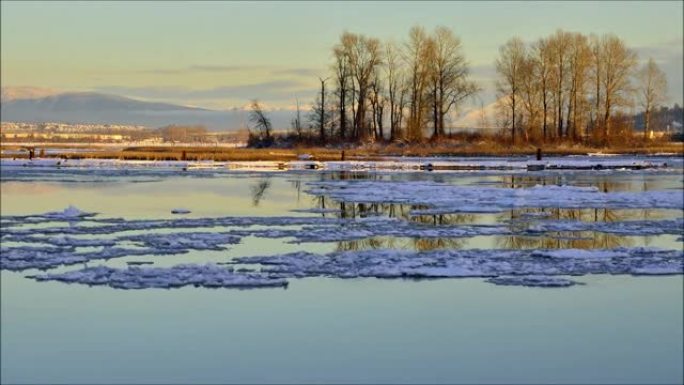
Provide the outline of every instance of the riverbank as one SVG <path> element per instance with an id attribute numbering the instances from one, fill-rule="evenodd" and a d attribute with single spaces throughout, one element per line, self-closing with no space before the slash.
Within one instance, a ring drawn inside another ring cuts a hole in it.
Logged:
<path id="1" fill-rule="evenodd" d="M 141 146 L 118 147 L 114 145 L 102 146 L 98 145 L 52 144 L 1 144 L 2 158 L 27 158 L 29 154 L 27 148 L 34 148 L 34 156 L 76 159 L 164 160 L 264 161 L 288 161 L 300 159 L 312 159 L 324 161 L 343 160 L 378 160 L 388 157 L 404 156 L 408 157 L 483 156 L 529 156 L 537 154 L 537 146 L 531 145 L 507 146 L 497 143 L 480 142 L 482 143 L 428 143 L 411 145 L 393 144 L 374 144 L 358 146 L 350 148 L 331 147 L 261 148 L 263 149 L 247 148 L 213 147 L 191 145 Z M 590 154 L 651 155 L 659 154 L 684 155 L 684 142 L 664 142 L 638 146 L 615 145 L 606 147 L 560 144 L 550 144 L 541 147 L 543 156 L 585 155 Z"/>

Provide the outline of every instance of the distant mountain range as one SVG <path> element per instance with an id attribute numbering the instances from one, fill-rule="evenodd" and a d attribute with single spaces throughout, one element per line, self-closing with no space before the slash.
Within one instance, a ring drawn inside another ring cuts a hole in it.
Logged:
<path id="1" fill-rule="evenodd" d="M 0 120 L 18 122 L 53 122 L 144 125 L 153 128 L 173 124 L 183 125 L 188 124 L 205 126 L 211 130 L 237 130 L 246 125 L 249 111 L 239 108 L 228 110 L 215 110 L 155 102 L 143 101 L 121 96 L 89 92 L 77 92 L 50 94 L 47 90 L 33 89 L 14 92 L 3 88 L 0 112 Z M 292 115 L 292 111 L 277 110 L 269 112 L 274 128 L 287 128 Z"/>

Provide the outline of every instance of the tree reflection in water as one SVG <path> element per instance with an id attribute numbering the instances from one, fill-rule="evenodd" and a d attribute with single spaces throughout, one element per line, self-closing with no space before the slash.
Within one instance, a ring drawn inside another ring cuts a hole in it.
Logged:
<path id="1" fill-rule="evenodd" d="M 325 196 L 315 196 L 312 203 L 316 208 L 325 209 L 321 216 L 345 219 L 355 219 L 373 216 L 383 216 L 426 226 L 457 226 L 461 224 L 475 224 L 483 218 L 482 214 L 459 213 L 455 214 L 421 215 L 412 216 L 411 211 L 426 209 L 428 206 L 390 203 L 374 203 L 336 202 Z M 658 216 L 654 210 L 627 210 L 603 209 L 528 208 L 512 210 L 495 216 L 498 222 L 507 225 L 513 232 L 524 233 L 536 222 L 545 220 L 599 222 L 615 222 L 638 219 L 651 219 Z M 503 236 L 492 236 L 494 247 L 506 249 L 557 249 L 574 248 L 581 249 L 610 248 L 631 246 L 634 242 L 630 238 L 616 234 L 587 231 L 568 231 L 566 232 L 551 232 L 535 235 L 527 234 Z M 463 248 L 468 244 L 468 238 L 417 238 L 372 237 L 358 240 L 338 242 L 337 251 L 356 251 L 366 249 L 394 248 L 424 251 L 448 248 Z M 525 175 L 506 175 L 498 177 L 500 188 L 527 188 L 539 185 L 567 185 L 566 177 L 560 174 L 556 175 L 529 176 Z M 652 190 L 655 186 L 650 182 L 644 181 L 639 185 L 609 179 L 610 177 L 593 176 L 585 181 L 574 181 L 581 186 L 595 186 L 602 192 Z M 361 179 L 386 180 L 398 177 L 411 180 L 424 178 L 424 176 L 412 174 L 401 176 L 373 173 L 344 171 L 335 173 L 322 173 L 320 180 L 357 180 Z M 431 180 L 446 183 L 445 177 L 435 175 Z M 649 244 L 652 237 L 644 236 L 644 243 Z M 298 182 L 293 185 L 299 191 L 301 187 Z"/>
<path id="2" fill-rule="evenodd" d="M 250 190 L 252 198 L 252 203 L 254 207 L 258 206 L 261 200 L 270 186 L 271 186 L 271 182 L 268 176 L 261 179 L 254 185 L 250 186 Z"/>

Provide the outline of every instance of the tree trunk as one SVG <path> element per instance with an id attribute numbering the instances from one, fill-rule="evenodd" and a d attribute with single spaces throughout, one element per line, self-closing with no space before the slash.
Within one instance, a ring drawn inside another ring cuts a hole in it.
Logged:
<path id="1" fill-rule="evenodd" d="M 344 84 L 340 90 L 340 102 L 339 106 L 340 120 L 340 136 L 343 141 L 345 139 L 346 125 L 346 107 L 345 102 L 346 92 Z"/>
<path id="2" fill-rule="evenodd" d="M 516 123 L 515 125 L 516 119 L 516 102 L 515 93 L 513 93 L 512 100 L 512 123 L 511 132 L 512 144 L 515 144 L 515 135 Z"/>
<path id="3" fill-rule="evenodd" d="M 649 137 L 650 126 L 651 112 L 650 106 L 646 108 L 645 115 L 645 121 L 644 134 L 644 138 L 646 141 Z"/>
<path id="4" fill-rule="evenodd" d="M 433 92 L 433 130 L 434 128 L 433 135 L 433 139 L 437 139 L 439 136 L 439 125 L 438 120 L 439 120 L 437 108 L 438 99 L 437 97 L 438 91 L 436 86 L 435 85 Z"/>
<path id="5" fill-rule="evenodd" d="M 325 143 L 325 80 L 321 80 L 321 96 L 320 117 L 319 138 L 321 143 Z"/>

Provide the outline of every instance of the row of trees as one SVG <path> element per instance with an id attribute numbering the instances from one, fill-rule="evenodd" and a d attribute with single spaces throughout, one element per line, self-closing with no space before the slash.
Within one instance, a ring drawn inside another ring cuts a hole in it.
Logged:
<path id="1" fill-rule="evenodd" d="M 480 89 L 470 78 L 470 73 L 460 39 L 447 27 L 439 27 L 429 33 L 417 26 L 410 29 L 407 39 L 399 43 L 348 32 L 343 33 L 332 49 L 331 75 L 327 77 L 319 77 L 320 91 L 304 123 L 298 101 L 296 115 L 292 120 L 293 137 L 297 140 L 316 138 L 320 142 L 394 140 L 420 141 L 427 138 L 437 139 L 445 135 L 449 114 L 457 110 Z M 509 132 L 512 141 L 580 140 L 592 136 L 603 141 L 617 133 L 622 111 L 639 101 L 645 113 L 646 136 L 651 128 L 651 114 L 664 100 L 666 85 L 665 76 L 652 59 L 637 72 L 637 55 L 619 38 L 610 34 L 600 36 L 560 31 L 528 45 L 518 38 L 511 39 L 502 46 L 496 61 L 499 125 Z M 270 122 L 258 102 L 254 100 L 250 120 L 260 133 L 255 135 L 261 144 L 272 142 Z"/>
<path id="2" fill-rule="evenodd" d="M 438 27 L 430 34 L 421 27 L 415 26 L 409 32 L 408 39 L 402 43 L 392 41 L 382 42 L 376 38 L 345 32 L 333 49 L 334 110 L 328 131 L 339 138 L 366 141 L 404 138 L 415 141 L 423 139 L 427 134 L 434 139 L 445 134 L 445 118 L 449 112 L 459 107 L 464 100 L 478 92 L 478 87 L 469 78 L 469 68 L 463 52 L 460 39 L 447 27 Z M 317 116 L 326 107 L 320 103 L 316 103 L 318 109 Z M 325 95 L 322 89 L 320 100 Z M 433 129 L 429 132 L 425 129 L 429 127 Z"/>
<path id="3" fill-rule="evenodd" d="M 502 46 L 496 64 L 496 70 L 499 76 L 497 87 L 502 127 L 507 127 L 513 142 L 518 134 L 526 141 L 546 141 L 550 139 L 569 139 L 575 141 L 589 137 L 605 142 L 612 136 L 625 133 L 617 130 L 624 111 L 639 104 L 645 112 L 645 136 L 651 128 L 651 113 L 665 99 L 666 83 L 665 75 L 651 58 L 642 68 L 637 68 L 637 56 L 618 36 L 607 34 L 602 36 L 586 35 L 558 30 L 553 34 L 528 45 L 518 38 L 512 38 Z"/>
<path id="4" fill-rule="evenodd" d="M 365 141 L 405 139 L 415 141 L 428 137 L 437 138 L 445 134 L 446 116 L 479 90 L 476 84 L 470 80 L 468 64 L 463 53 L 460 40 L 449 28 L 439 27 L 429 34 L 421 27 L 412 27 L 406 41 L 401 43 L 393 41 L 382 42 L 378 39 L 360 34 L 344 32 L 332 50 L 333 63 L 331 67 L 332 74 L 328 77 L 319 79 L 321 87 L 308 118 L 310 132 L 316 132 L 319 141 Z M 292 128 L 296 136 L 301 138 L 305 133 L 299 108 L 292 122 Z M 252 116 L 257 121 L 261 110 L 255 103 Z"/>

